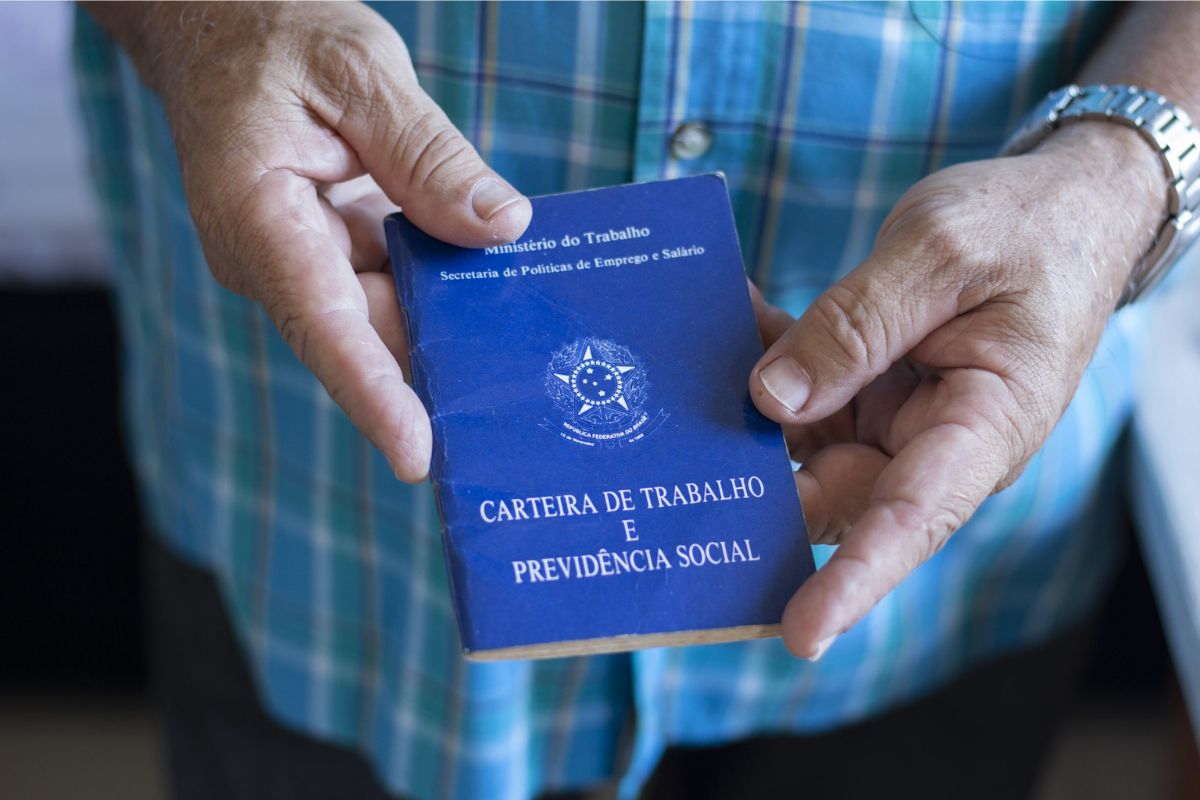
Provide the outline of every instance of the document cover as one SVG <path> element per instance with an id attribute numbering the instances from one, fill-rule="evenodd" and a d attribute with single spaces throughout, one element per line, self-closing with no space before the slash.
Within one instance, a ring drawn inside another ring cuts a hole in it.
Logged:
<path id="1" fill-rule="evenodd" d="M 463 651 L 474 659 L 546 657 L 777 635 L 784 605 L 814 566 L 788 455 L 779 426 L 757 413 L 748 392 L 748 376 L 764 349 L 754 319 L 724 179 L 718 174 L 532 198 L 532 223 L 519 241 L 478 250 L 455 247 L 426 236 L 398 213 L 386 221 L 387 238 L 409 342 L 412 381 L 432 420 L 434 444 L 431 475 L 444 525 L 444 547 Z"/>

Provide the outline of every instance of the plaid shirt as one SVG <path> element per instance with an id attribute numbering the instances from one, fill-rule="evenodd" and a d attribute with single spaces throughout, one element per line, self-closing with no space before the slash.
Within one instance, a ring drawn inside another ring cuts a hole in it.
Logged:
<path id="1" fill-rule="evenodd" d="M 514 798 L 621 776 L 622 794 L 633 796 L 668 743 L 711 744 L 766 732 L 817 731 L 849 723 L 935 689 L 980 659 L 1042 640 L 1088 612 L 1113 569 L 1117 541 L 1106 524 L 1104 468 L 1130 404 L 1129 365 L 1140 313 L 1136 306 L 1116 316 L 1066 415 L 1019 482 L 989 500 L 948 545 L 842 638 L 818 665 L 795 660 L 777 640 L 534 662 L 469 664 L 460 657 L 430 486 L 403 486 L 289 351 L 258 306 L 219 288 L 208 273 L 186 208 L 170 134 L 156 99 L 142 86 L 127 61 L 82 13 L 78 21 L 77 53 L 97 175 L 116 255 L 132 449 L 152 525 L 176 552 L 214 572 L 268 708 L 287 725 L 362 750 L 388 786 L 415 797 Z M 943 165 L 993 156 L 1006 133 L 1042 93 L 1067 82 L 1112 13 L 1108 7 L 998 3 L 745 4 L 401 4 L 379 8 L 409 44 L 422 84 L 496 169 L 531 194 L 720 170 L 727 175 L 748 270 L 770 298 L 795 313 L 865 256 L 887 210 L 911 183 Z M 687 161 L 672 157 L 669 138 L 683 121 L 702 121 L 713 134 L 711 150 Z"/>

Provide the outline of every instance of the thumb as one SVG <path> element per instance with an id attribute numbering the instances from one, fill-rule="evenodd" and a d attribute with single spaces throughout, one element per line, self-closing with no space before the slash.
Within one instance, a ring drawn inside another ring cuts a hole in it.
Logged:
<path id="1" fill-rule="evenodd" d="M 517 239 L 528 226 L 532 212 L 529 200 L 485 164 L 478 153 L 419 85 L 405 46 L 397 34 L 386 23 L 372 29 L 365 48 L 357 47 L 344 54 L 344 62 L 332 68 L 332 74 L 319 81 L 326 108 L 317 111 L 348 143 L 380 187 L 415 225 L 435 238 L 465 247 L 481 247 Z"/>
<path id="2" fill-rule="evenodd" d="M 935 289 L 928 284 L 928 266 L 894 248 L 889 252 L 874 253 L 856 269 L 817 298 L 805 312 L 767 351 L 750 374 L 750 391 L 760 412 L 781 423 L 807 423 L 823 419 L 846 405 L 861 390 L 956 313 L 957 293 Z"/>

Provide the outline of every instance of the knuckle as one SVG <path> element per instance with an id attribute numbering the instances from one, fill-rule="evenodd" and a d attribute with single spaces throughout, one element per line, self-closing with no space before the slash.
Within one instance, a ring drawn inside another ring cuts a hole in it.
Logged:
<path id="1" fill-rule="evenodd" d="M 340 37 L 337 42 L 330 42 L 325 38 L 314 57 L 314 62 L 310 69 L 310 78 L 324 97 L 329 98 L 336 109 L 334 127 L 341 127 L 351 114 L 371 115 L 379 93 L 377 84 L 378 74 L 374 55 L 364 48 L 364 42 L 355 39 L 345 40 Z"/>
<path id="2" fill-rule="evenodd" d="M 848 572 L 851 579 L 864 585 L 870 585 L 876 582 L 881 571 L 881 564 L 876 556 L 854 553 L 845 548 L 841 548 L 836 554 L 837 562 L 843 572 Z M 885 592 L 881 590 L 876 598 L 872 598 L 872 604 L 878 601 Z M 890 586 L 885 590 L 890 592 Z"/>
<path id="3" fill-rule="evenodd" d="M 843 282 L 831 287 L 814 301 L 811 311 L 832 344 L 837 348 L 835 356 L 841 362 L 857 365 L 865 365 L 872 371 L 881 370 L 887 367 L 888 340 L 889 332 L 879 308 L 866 294 Z"/>
<path id="4" fill-rule="evenodd" d="M 343 381 L 326 379 L 322 383 L 331 400 L 337 405 L 346 411 L 352 422 L 357 426 L 360 422 L 358 414 L 352 403 L 348 402 L 350 393 L 348 384 Z"/>
<path id="5" fill-rule="evenodd" d="M 303 325 L 301 316 L 293 313 L 285 313 L 278 315 L 274 315 L 277 319 L 277 325 L 284 340 L 302 362 L 308 364 L 308 342 L 307 327 Z"/>
<path id="6" fill-rule="evenodd" d="M 994 455 L 974 466 L 979 471 L 977 483 L 991 494 L 1006 486 L 1005 479 L 1031 458 L 1048 435 L 1058 416 L 1051 408 L 1044 395 L 1029 390 L 1012 380 L 993 375 L 988 380 L 995 384 L 991 389 L 981 386 L 976 398 L 962 407 L 954 424 L 976 440 L 980 451 Z M 973 510 L 973 505 L 968 504 L 968 511 Z"/>
<path id="7" fill-rule="evenodd" d="M 1065 407 L 1055 402 L 1057 393 L 1041 382 L 1031 382 L 1021 375 L 1005 375 L 989 369 L 978 371 L 963 400 L 961 417 L 957 420 L 968 430 L 980 431 L 986 447 L 1009 447 L 1010 451 L 1006 464 L 1018 463 L 1037 449 Z"/>
<path id="8" fill-rule="evenodd" d="M 986 251 L 987 236 L 980 236 L 977 212 L 971 198 L 957 184 L 946 184 L 918 192 L 901 199 L 881 229 L 881 242 L 886 239 L 890 249 L 923 275 L 917 288 L 932 295 L 939 295 L 949 292 L 961 296 L 990 296 L 997 279 L 989 265 L 1003 263 L 1005 259 Z"/>
<path id="9" fill-rule="evenodd" d="M 308 366 L 312 366 L 311 354 L 309 346 L 309 334 L 311 327 L 305 314 L 297 309 L 287 291 L 285 282 L 277 278 L 269 276 L 262 276 L 259 281 L 259 288 L 262 298 L 261 302 L 265 311 L 275 324 L 285 342 L 301 362 Z"/>
<path id="10" fill-rule="evenodd" d="M 912 538 L 912 547 L 904 549 L 908 559 L 904 565 L 906 572 L 911 572 L 942 549 L 952 534 L 964 525 L 971 513 L 970 500 L 954 495 L 931 510 L 908 498 L 900 497 L 888 498 L 885 502 L 890 516 L 899 529 L 907 532 Z"/>
<path id="11" fill-rule="evenodd" d="M 927 208 L 917 229 L 917 233 L 923 245 L 923 250 L 934 258 L 934 262 L 940 264 L 954 263 L 964 258 L 978 245 L 978 239 L 971 234 L 970 226 L 964 223 L 962 212 L 953 206 L 939 203 Z"/>
<path id="12" fill-rule="evenodd" d="M 443 183 L 470 169 L 473 165 L 475 152 L 471 146 L 437 108 L 431 108 L 415 117 L 402 131 L 393 144 L 392 161 L 407 177 L 407 186 L 410 191 L 421 191 Z"/>
<path id="13" fill-rule="evenodd" d="M 347 23 L 338 27 L 312 31 L 303 48 L 306 83 L 316 90 L 315 105 L 325 108 L 333 106 L 328 120 L 336 128 L 341 127 L 350 115 L 368 122 L 378 117 L 381 105 L 395 106 L 405 97 L 405 85 L 415 82 L 415 74 L 405 43 L 390 27 L 371 24 Z"/>
<path id="14" fill-rule="evenodd" d="M 1030 433 L 1025 413 L 1019 408 L 1007 408 L 1002 405 L 991 412 L 981 416 L 982 425 L 989 435 L 983 437 L 1003 456 L 996 460 L 1005 465 L 1010 465 L 1024 459 L 1025 454 L 1031 450 Z"/>

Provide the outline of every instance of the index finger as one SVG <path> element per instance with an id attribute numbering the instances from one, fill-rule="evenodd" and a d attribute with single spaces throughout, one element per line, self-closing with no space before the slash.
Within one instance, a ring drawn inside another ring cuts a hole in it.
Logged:
<path id="1" fill-rule="evenodd" d="M 367 298 L 348 258 L 328 234 L 314 183 L 292 172 L 281 170 L 265 173 L 252 190 L 242 209 L 242 238 L 256 242 L 256 247 L 240 249 L 255 255 L 251 292 L 266 310 L 297 357 L 315 374 L 333 399 L 347 414 L 354 425 L 384 454 L 399 479 L 412 482 L 422 480 L 428 472 L 432 438 L 428 417 L 419 399 L 404 380 L 399 364 L 370 323 Z"/>
<path id="2" fill-rule="evenodd" d="M 1010 470 L 1007 445 L 999 429 L 982 418 L 971 419 L 946 410 L 909 441 L 880 473 L 865 510 L 840 540 L 840 545 L 826 565 L 801 585 L 785 609 L 782 623 L 784 641 L 792 653 L 803 658 L 819 658 L 835 637 L 849 629 L 916 568 L 936 552 L 992 492 Z M 996 376 L 974 375 L 969 378 L 986 381 Z"/>

